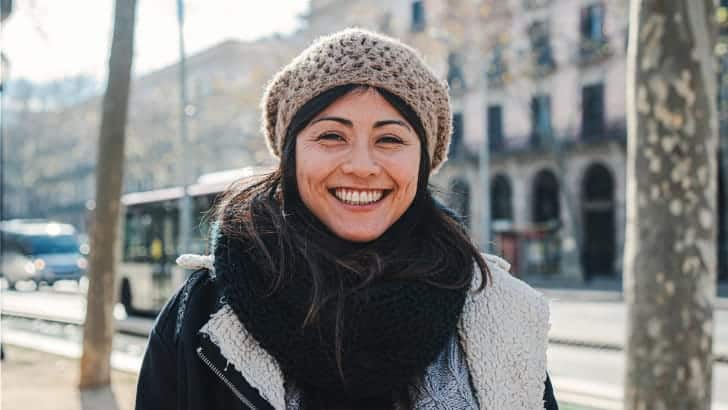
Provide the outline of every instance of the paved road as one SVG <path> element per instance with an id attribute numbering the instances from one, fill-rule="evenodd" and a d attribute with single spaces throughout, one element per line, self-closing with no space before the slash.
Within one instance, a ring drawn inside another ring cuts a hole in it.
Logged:
<path id="1" fill-rule="evenodd" d="M 554 300 L 551 305 L 551 315 L 552 327 L 549 334 L 552 339 L 578 341 L 593 344 L 602 344 L 624 346 L 626 338 L 626 316 L 625 305 L 621 302 L 597 302 Z M 714 352 L 728 358 L 728 310 L 719 309 L 715 311 L 715 333 Z"/>

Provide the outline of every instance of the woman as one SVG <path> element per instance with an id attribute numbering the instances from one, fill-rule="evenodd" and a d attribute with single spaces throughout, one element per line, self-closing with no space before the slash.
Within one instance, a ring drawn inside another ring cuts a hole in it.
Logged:
<path id="1" fill-rule="evenodd" d="M 451 113 L 446 84 L 439 81 L 414 50 L 390 38 L 357 29 L 349 29 L 318 40 L 275 76 L 263 96 L 264 130 L 270 150 L 280 160 L 278 169 L 266 177 L 231 188 L 221 203 L 211 241 L 212 256 L 183 255 L 178 262 L 188 268 L 199 268 L 164 308 L 152 330 L 139 381 L 136 409 L 443 409 L 557 409 L 546 371 L 548 304 L 540 295 L 508 274 L 508 263 L 494 256 L 480 254 L 455 215 L 435 200 L 428 187 L 429 178 L 446 159 L 451 130 Z"/>

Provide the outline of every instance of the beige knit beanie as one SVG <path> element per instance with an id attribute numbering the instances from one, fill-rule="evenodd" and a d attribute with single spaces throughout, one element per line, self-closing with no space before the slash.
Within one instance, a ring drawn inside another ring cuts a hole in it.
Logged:
<path id="1" fill-rule="evenodd" d="M 412 107 L 422 122 L 426 134 L 427 146 L 433 174 L 446 161 L 452 126 L 451 110 L 447 83 L 440 80 L 424 62 L 417 51 L 395 39 L 360 29 L 350 28 L 317 40 L 275 75 L 267 87 L 262 98 L 263 128 L 269 149 L 276 158 L 280 157 L 287 129 L 295 113 L 308 101 L 327 90 L 344 84 L 364 84 L 385 89 L 401 98 Z"/>

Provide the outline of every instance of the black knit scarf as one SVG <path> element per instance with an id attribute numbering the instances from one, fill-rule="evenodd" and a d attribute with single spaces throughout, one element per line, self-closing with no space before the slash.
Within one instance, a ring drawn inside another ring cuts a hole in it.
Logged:
<path id="1" fill-rule="evenodd" d="M 456 328 L 466 295 L 466 289 L 443 289 L 419 280 L 405 279 L 382 279 L 361 287 L 355 274 L 326 265 L 327 261 L 316 261 L 328 273 L 345 276 L 338 282 L 344 289 L 345 297 L 325 303 L 314 323 L 302 327 L 311 303 L 312 278 L 305 263 L 297 264 L 298 268 L 275 293 L 269 294 L 271 280 L 258 249 L 240 240 L 220 235 L 215 250 L 215 268 L 228 303 L 249 332 L 279 363 L 285 375 L 314 396 L 341 397 L 343 401 L 390 397 L 395 392 L 400 392 L 434 360 Z M 343 317 L 339 330 L 341 335 L 343 380 L 335 358 L 336 320 L 337 303 L 343 306 Z M 417 238 L 395 238 L 410 241 L 416 246 Z M 383 240 L 381 252 L 386 252 L 387 243 Z"/>

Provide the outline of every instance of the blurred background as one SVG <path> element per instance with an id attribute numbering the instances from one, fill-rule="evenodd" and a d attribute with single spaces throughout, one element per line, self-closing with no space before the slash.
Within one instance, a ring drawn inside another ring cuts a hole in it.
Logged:
<path id="1" fill-rule="evenodd" d="M 472 234 L 486 250 L 510 260 L 512 273 L 554 298 L 549 370 L 559 399 L 567 409 L 621 409 L 624 368 L 625 318 L 622 275 L 626 217 L 626 56 L 629 0 L 271 0 L 260 2 L 224 0 L 139 0 L 127 131 L 119 248 L 117 328 L 112 359 L 122 385 L 115 392 L 119 408 L 131 408 L 134 378 L 152 318 L 187 275 L 173 264 L 179 253 L 204 253 L 209 222 L 203 216 L 232 181 L 263 171 L 273 165 L 260 132 L 259 100 L 269 78 L 316 37 L 353 25 L 390 34 L 417 48 L 452 90 L 454 132 L 448 162 L 433 179 L 444 201 L 464 215 Z M 0 215 L 3 243 L 2 278 L 3 338 L 8 359 L 3 363 L 2 408 L 21 408 L 29 393 L 23 378 L 52 377 L 41 354 L 52 353 L 58 369 L 78 357 L 85 303 L 88 236 L 94 213 L 96 153 L 113 20 L 113 1 L 2 0 L 2 188 Z M 722 35 L 714 51 L 719 65 L 717 94 L 721 145 L 718 170 L 718 256 L 714 386 L 728 386 L 728 212 L 726 208 L 728 153 L 728 2 L 722 0 L 714 15 Z M 714 408 L 728 408 L 728 391 L 714 387 Z M 57 386 L 48 388 L 60 397 L 71 394 Z M 22 357 L 25 365 L 11 362 Z"/>

